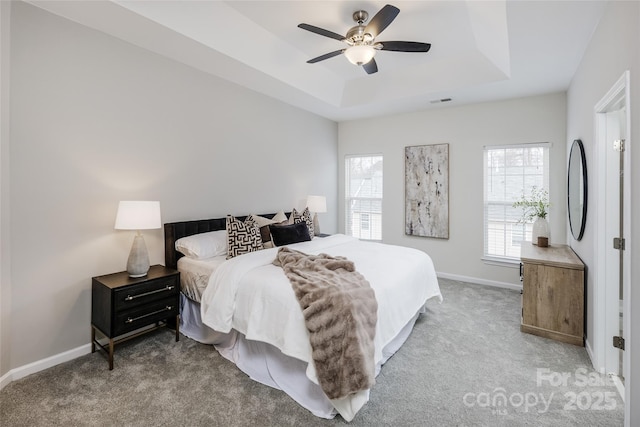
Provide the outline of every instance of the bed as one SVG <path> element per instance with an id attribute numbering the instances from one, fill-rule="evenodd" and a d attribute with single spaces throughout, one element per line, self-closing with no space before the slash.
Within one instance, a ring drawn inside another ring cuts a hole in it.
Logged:
<path id="1" fill-rule="evenodd" d="M 320 386 L 311 356 L 312 351 L 302 311 L 283 269 L 273 264 L 279 248 L 269 248 L 228 259 L 221 254 L 201 259 L 195 259 L 176 250 L 176 241 L 185 237 L 225 230 L 226 218 L 165 223 L 165 265 L 181 271 L 181 333 L 204 344 L 213 344 L 219 353 L 256 381 L 281 390 L 318 417 L 333 418 L 338 414 L 350 422 L 369 399 L 370 388 L 337 399 L 329 399 Z M 409 248 L 362 241 L 338 234 L 289 245 L 290 249 L 313 255 L 324 254 L 346 258 L 354 262 L 356 269 L 370 282 L 378 303 L 374 343 L 375 375 L 379 373 L 382 366 L 404 343 L 429 299 L 442 299 L 432 261 L 424 252 Z M 273 218 L 275 214 L 261 214 L 262 218 Z M 235 217 L 242 221 L 247 217 Z"/>

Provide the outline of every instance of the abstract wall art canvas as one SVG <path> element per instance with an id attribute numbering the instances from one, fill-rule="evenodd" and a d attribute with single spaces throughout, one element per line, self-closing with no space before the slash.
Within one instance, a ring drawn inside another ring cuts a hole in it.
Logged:
<path id="1" fill-rule="evenodd" d="M 405 234 L 407 235 L 449 239 L 449 144 L 444 144 L 405 147 Z"/>

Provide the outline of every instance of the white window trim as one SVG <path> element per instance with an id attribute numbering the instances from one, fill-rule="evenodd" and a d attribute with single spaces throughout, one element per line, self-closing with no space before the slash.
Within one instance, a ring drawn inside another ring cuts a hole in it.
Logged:
<path id="1" fill-rule="evenodd" d="M 485 264 L 489 265 L 493 265 L 497 266 L 515 268 L 519 268 L 520 260 L 515 258 L 507 257 L 498 257 L 494 256 L 484 255 L 481 259 Z"/>
<path id="2" fill-rule="evenodd" d="M 534 147 L 541 147 L 549 149 L 553 147 L 553 143 L 549 142 L 531 142 L 527 143 L 512 144 L 498 145 L 487 145 L 483 146 L 483 150 L 503 149 L 518 148 L 526 148 L 527 146 Z"/>

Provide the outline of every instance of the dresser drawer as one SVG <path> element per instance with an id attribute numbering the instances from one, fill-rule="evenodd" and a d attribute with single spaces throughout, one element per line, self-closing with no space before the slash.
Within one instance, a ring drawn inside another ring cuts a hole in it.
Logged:
<path id="1" fill-rule="evenodd" d="M 149 281 L 135 285 L 128 286 L 121 289 L 117 289 L 114 294 L 115 302 L 115 311 L 118 312 L 127 310 L 142 305 L 146 305 L 154 301 L 164 299 L 168 297 L 173 297 L 175 301 L 179 292 L 178 284 L 176 276 L 172 276 Z"/>
<path id="2" fill-rule="evenodd" d="M 115 317 L 115 335 L 119 335 L 123 333 L 129 332 L 167 318 L 178 315 L 178 306 L 176 298 L 172 296 L 125 311 L 117 313 Z"/>

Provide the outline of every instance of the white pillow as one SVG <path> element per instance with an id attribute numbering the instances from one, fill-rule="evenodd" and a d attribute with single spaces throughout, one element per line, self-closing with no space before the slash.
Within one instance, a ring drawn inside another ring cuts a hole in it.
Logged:
<path id="1" fill-rule="evenodd" d="M 258 227 L 259 228 L 266 226 L 267 226 L 274 223 L 274 221 L 275 220 L 264 217 L 253 214 L 251 216 Z"/>
<path id="2" fill-rule="evenodd" d="M 175 243 L 175 249 L 188 257 L 196 259 L 204 259 L 227 254 L 227 234 L 226 230 L 218 230 L 212 232 L 202 233 L 178 239 Z"/>
<path id="3" fill-rule="evenodd" d="M 286 215 L 283 210 L 280 210 L 272 219 L 273 223 L 280 223 L 288 220 L 287 216 Z"/>
<path id="4" fill-rule="evenodd" d="M 274 247 L 271 238 L 270 232 L 268 226 L 272 224 L 278 224 L 288 220 L 286 214 L 281 210 L 271 219 L 253 214 L 249 216 L 252 217 L 254 221 L 260 229 L 261 237 L 263 241 L 263 246 L 265 249 Z"/>
<path id="5" fill-rule="evenodd" d="M 251 215 L 259 228 L 273 224 L 280 223 L 288 220 L 286 214 L 282 210 L 275 214 L 273 218 L 271 219 L 253 214 Z"/>

